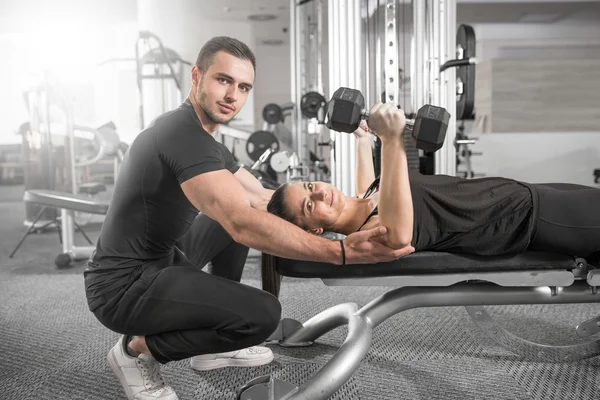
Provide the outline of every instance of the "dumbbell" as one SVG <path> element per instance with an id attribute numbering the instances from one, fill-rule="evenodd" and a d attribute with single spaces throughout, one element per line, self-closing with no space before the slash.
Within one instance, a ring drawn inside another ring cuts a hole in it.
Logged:
<path id="1" fill-rule="evenodd" d="M 341 132 L 351 133 L 358 129 L 361 119 L 368 119 L 369 115 L 369 111 L 365 108 L 365 102 L 364 97 L 359 90 L 342 87 L 336 90 L 327 106 L 327 119 L 326 126 L 330 129 Z M 426 105 L 420 108 L 414 120 L 410 119 L 406 119 L 406 129 L 411 131 L 417 148 L 429 152 L 434 152 L 438 150 L 443 146 L 450 117 L 450 114 L 443 108 L 430 105 Z"/>

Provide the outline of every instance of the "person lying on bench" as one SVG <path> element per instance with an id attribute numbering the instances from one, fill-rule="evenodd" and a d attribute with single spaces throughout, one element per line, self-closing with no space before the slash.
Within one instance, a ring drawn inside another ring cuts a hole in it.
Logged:
<path id="1" fill-rule="evenodd" d="M 515 253 L 532 250 L 560 253 L 583 257 L 600 252 L 600 189 L 576 184 L 533 184 L 500 177 L 469 179 L 444 175 L 423 175 L 408 168 L 403 135 L 405 123 L 404 112 L 392 105 L 379 103 L 370 110 L 369 126 L 381 141 L 381 176 L 375 179 L 369 130 L 365 123 L 354 133 L 357 139 L 357 191 L 361 194 L 354 197 L 346 196 L 333 185 L 322 182 L 296 182 L 283 184 L 274 192 L 267 207 L 268 211 L 314 234 L 330 231 L 346 234 L 382 225 L 387 228 L 387 234 L 377 239 L 392 248 L 414 247 L 415 251 L 439 251 L 478 255 L 494 255 Z"/>

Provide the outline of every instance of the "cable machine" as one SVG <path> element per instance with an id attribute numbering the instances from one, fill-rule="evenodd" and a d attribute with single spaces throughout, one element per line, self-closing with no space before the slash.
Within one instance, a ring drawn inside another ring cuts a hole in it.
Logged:
<path id="1" fill-rule="evenodd" d="M 149 107 L 146 103 L 148 99 L 160 98 L 160 106 L 152 115 L 151 119 L 156 115 L 162 114 L 177 107 L 184 100 L 183 85 L 183 73 L 185 66 L 193 66 L 190 62 L 183 60 L 174 50 L 164 47 L 162 42 L 158 36 L 148 31 L 141 31 L 135 46 L 136 75 L 139 99 L 139 108 L 140 128 L 144 129 L 147 124 L 145 118 Z M 144 83 L 149 80 L 153 81 L 155 85 L 151 87 Z"/>

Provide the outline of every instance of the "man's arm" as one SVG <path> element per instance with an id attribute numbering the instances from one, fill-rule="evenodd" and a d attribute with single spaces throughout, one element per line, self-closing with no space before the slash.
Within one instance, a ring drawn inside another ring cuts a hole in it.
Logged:
<path id="1" fill-rule="evenodd" d="M 181 184 L 182 189 L 192 204 L 201 212 L 220 223 L 235 241 L 258 250 L 281 257 L 338 264 L 342 263 L 341 247 L 339 243 L 310 234 L 298 227 L 278 217 L 251 207 L 244 188 L 228 170 L 218 170 L 197 175 Z M 394 260 L 410 253 L 411 249 L 394 250 L 372 240 L 386 233 L 386 229 L 379 227 L 374 229 L 351 234 L 344 240 L 347 263 L 374 263 Z"/>
<path id="2" fill-rule="evenodd" d="M 355 137 L 357 138 L 356 145 L 357 162 L 356 173 L 356 182 L 357 194 L 365 193 L 368 188 L 375 179 L 372 147 L 373 141 L 371 133 L 369 133 L 368 127 L 364 121 L 354 133 Z"/>
<path id="3" fill-rule="evenodd" d="M 247 194 L 251 207 L 259 210 L 266 211 L 266 207 L 274 191 L 263 187 L 259 180 L 244 168 L 240 168 L 234 175 L 237 180 L 241 183 Z"/>

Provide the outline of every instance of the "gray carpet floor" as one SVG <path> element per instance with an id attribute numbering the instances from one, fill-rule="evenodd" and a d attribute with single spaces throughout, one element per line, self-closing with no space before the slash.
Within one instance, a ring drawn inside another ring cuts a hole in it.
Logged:
<path id="1" fill-rule="evenodd" d="M 20 400 L 69 399 L 103 400 L 126 399 L 119 384 L 106 365 L 106 355 L 119 336 L 105 329 L 87 309 L 83 287 L 82 262 L 67 270 L 56 270 L 53 261 L 60 248 L 56 232 L 31 235 L 13 259 L 7 258 L 24 231 L 23 186 L 0 186 L 0 399 Z M 430 400 L 434 399 L 591 400 L 600 398 L 600 358 L 594 358 L 575 363 L 559 364 L 528 362 L 497 345 L 473 324 L 463 307 L 445 307 L 409 310 L 389 319 L 375 330 L 372 347 L 357 372 L 332 398 L 337 400 L 378 399 Z M 318 339 L 314 346 L 303 348 L 281 348 L 274 345 L 275 361 L 268 365 L 256 368 L 228 368 L 201 373 L 191 370 L 185 360 L 163 366 L 163 374 L 182 399 L 235 399 L 237 388 L 256 377 L 269 374 L 296 384 L 303 383 L 333 356 L 346 337 L 346 327 L 340 327 Z M 574 325 L 600 314 L 600 305 L 544 306 L 489 307 L 490 314 L 510 330 L 528 339 L 550 344 L 568 344 L 580 341 L 574 333 Z M 320 311 L 339 303 L 352 301 L 364 305 L 390 288 L 328 288 L 319 280 L 286 279 L 283 283 L 281 297 L 284 317 L 305 321 Z M 249 257 L 242 283 L 259 287 L 259 258 Z M 98 236 L 99 226 L 92 224 L 85 228 L 93 240 Z"/>

